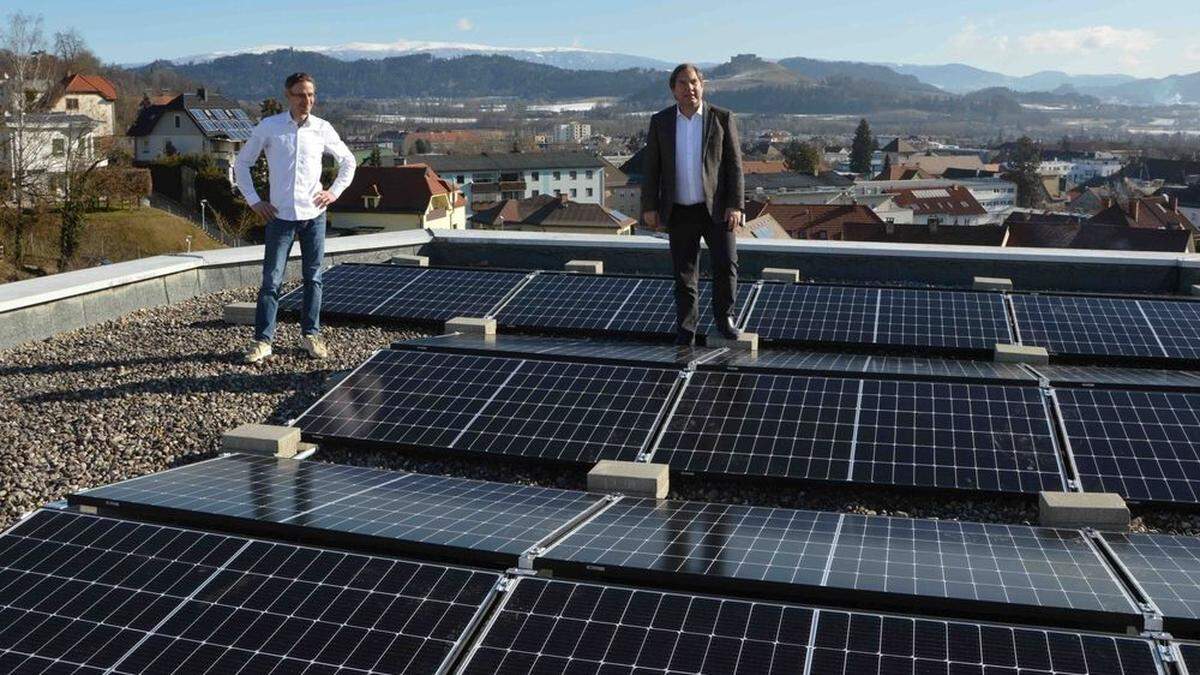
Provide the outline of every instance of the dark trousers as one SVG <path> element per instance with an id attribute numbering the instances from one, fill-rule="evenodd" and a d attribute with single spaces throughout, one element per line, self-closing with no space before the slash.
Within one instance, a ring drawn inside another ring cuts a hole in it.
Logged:
<path id="1" fill-rule="evenodd" d="M 698 278 L 701 237 L 706 242 L 710 253 L 713 279 L 713 314 L 717 322 L 732 314 L 737 281 L 736 235 L 723 223 L 715 223 L 704 204 L 686 206 L 675 204 L 672 209 L 668 230 L 674 272 L 677 313 L 677 330 L 682 334 L 695 335 L 698 321 Z"/>

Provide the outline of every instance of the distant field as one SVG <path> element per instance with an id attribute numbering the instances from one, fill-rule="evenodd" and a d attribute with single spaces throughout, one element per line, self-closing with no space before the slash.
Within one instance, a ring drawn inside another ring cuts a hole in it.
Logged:
<path id="1" fill-rule="evenodd" d="M 191 251 L 221 248 L 222 244 L 188 221 L 149 206 L 135 209 L 89 212 L 80 248 L 74 267 L 90 267 L 103 261 L 118 262 L 156 255 L 177 253 L 187 250 L 186 236 L 192 235 Z M 44 222 L 34 227 L 31 242 L 27 242 L 25 263 L 35 265 L 48 272 L 57 272 L 59 232 L 55 214 L 50 214 Z M 16 268 L 8 257 L 0 261 L 0 281 L 11 281 L 34 276 Z M 4 240 L 6 249 L 11 245 L 7 233 Z"/>

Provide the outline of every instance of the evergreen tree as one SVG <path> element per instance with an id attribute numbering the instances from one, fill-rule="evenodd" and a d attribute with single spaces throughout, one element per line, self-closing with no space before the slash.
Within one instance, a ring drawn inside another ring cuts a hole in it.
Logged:
<path id="1" fill-rule="evenodd" d="M 1022 136 L 1018 141 L 1008 164 L 1009 176 L 1017 184 L 1017 206 L 1024 208 L 1038 208 L 1041 204 L 1040 174 L 1041 152 L 1040 146 L 1027 136 Z"/>
<path id="2" fill-rule="evenodd" d="M 263 100 L 260 105 L 260 116 L 265 118 L 265 117 L 281 113 L 283 112 L 283 108 L 279 101 L 270 97 Z"/>
<path id="3" fill-rule="evenodd" d="M 786 168 L 790 171 L 812 175 L 816 175 L 820 169 L 821 159 L 820 152 L 813 145 L 793 139 L 782 151 Z"/>
<path id="4" fill-rule="evenodd" d="M 878 148 L 878 144 L 871 131 L 868 123 L 865 119 L 861 119 L 856 130 L 852 144 L 850 159 L 850 170 L 855 173 L 864 174 L 871 172 L 871 161 L 874 153 Z"/>
<path id="5" fill-rule="evenodd" d="M 369 155 L 362 164 L 373 167 L 378 167 L 382 166 L 382 160 L 380 148 L 376 145 L 371 151 Z"/>

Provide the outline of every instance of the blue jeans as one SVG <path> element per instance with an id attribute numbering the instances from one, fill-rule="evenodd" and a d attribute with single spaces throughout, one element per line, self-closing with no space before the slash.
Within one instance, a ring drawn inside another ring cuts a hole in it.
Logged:
<path id="1" fill-rule="evenodd" d="M 310 220 L 294 221 L 275 218 L 266 225 L 265 250 L 262 280 L 257 302 L 255 328 L 255 340 L 271 343 L 274 338 L 279 297 L 289 252 L 294 239 L 299 239 L 301 250 L 303 289 L 301 328 L 303 335 L 316 335 L 319 331 L 319 316 L 322 295 L 321 268 L 323 261 L 325 238 L 325 213 Z"/>

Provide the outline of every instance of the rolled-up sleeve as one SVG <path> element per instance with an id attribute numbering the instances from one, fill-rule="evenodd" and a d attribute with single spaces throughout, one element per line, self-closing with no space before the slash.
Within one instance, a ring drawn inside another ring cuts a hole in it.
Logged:
<path id="1" fill-rule="evenodd" d="M 263 123 L 260 122 L 253 130 L 251 136 L 237 155 L 234 164 L 234 174 L 236 186 L 242 194 L 247 203 L 252 206 L 262 201 L 254 186 L 250 171 L 264 148 L 267 136 Z"/>
<path id="2" fill-rule="evenodd" d="M 342 192 L 352 183 L 356 168 L 356 159 L 331 125 L 326 125 L 324 129 L 324 150 L 333 156 L 338 166 L 338 175 L 329 188 L 335 199 L 341 196 Z"/>

